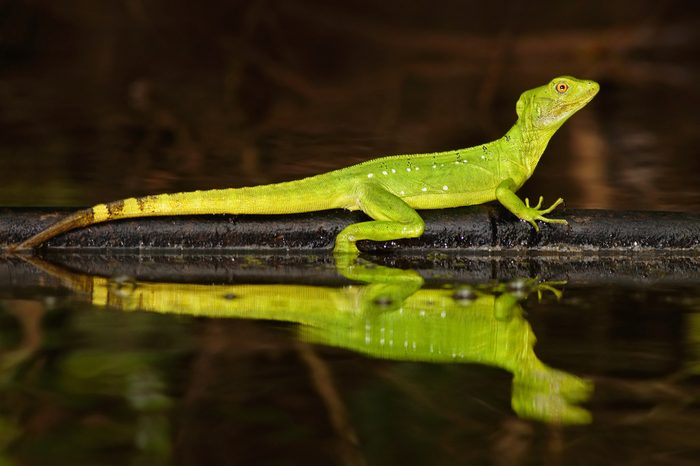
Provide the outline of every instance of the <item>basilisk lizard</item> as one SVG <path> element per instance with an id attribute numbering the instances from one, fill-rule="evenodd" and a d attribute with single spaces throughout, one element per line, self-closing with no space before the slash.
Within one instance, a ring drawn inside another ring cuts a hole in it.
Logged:
<path id="1" fill-rule="evenodd" d="M 340 208 L 364 211 L 372 220 L 349 225 L 336 236 L 334 252 L 354 256 L 359 253 L 355 244 L 359 239 L 380 241 L 417 237 L 424 232 L 424 222 L 415 209 L 433 209 L 472 205 L 498 200 L 506 209 L 538 230 L 537 221 L 565 224 L 566 220 L 544 217 L 564 201 L 560 198 L 548 208 L 542 208 L 542 196 L 536 206 L 531 206 L 527 198 L 524 203 L 515 193 L 532 174 L 551 137 L 565 121 L 589 102 L 599 90 L 599 84 L 562 75 L 547 84 L 524 92 L 517 101 L 516 110 L 518 118 L 513 127 L 500 139 L 473 147 L 442 152 L 381 157 L 338 170 L 294 181 L 259 186 L 154 195 L 120 200 L 78 211 L 17 245 L 11 246 L 10 250 L 30 249 L 63 232 L 85 226 L 118 219 L 138 217 L 207 214 L 287 214 Z"/>

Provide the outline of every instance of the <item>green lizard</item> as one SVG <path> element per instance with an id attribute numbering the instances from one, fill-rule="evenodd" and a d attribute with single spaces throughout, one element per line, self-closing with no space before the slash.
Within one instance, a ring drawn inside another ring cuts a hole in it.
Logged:
<path id="1" fill-rule="evenodd" d="M 154 195 L 120 200 L 78 211 L 10 249 L 17 250 L 32 248 L 63 232 L 101 222 L 134 217 L 205 214 L 285 214 L 335 209 L 361 210 L 373 220 L 349 225 L 337 235 L 334 252 L 355 256 L 360 253 L 355 244 L 359 239 L 380 241 L 417 237 L 424 232 L 424 222 L 415 209 L 435 209 L 480 204 L 496 199 L 517 217 L 530 223 L 538 231 L 537 221 L 566 224 L 565 220 L 544 217 L 564 200 L 560 198 L 548 208 L 541 208 L 542 196 L 536 206 L 531 206 L 527 198 L 524 203 L 515 193 L 532 174 L 551 137 L 565 121 L 589 102 L 600 89 L 596 82 L 564 76 L 553 79 L 549 84 L 523 92 L 516 105 L 517 122 L 502 138 L 479 146 L 442 152 L 381 157 L 345 168 L 295 181 L 260 186 Z"/>

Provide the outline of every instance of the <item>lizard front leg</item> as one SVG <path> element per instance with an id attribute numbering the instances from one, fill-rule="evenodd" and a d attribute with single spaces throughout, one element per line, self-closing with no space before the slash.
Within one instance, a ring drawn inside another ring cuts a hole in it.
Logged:
<path id="1" fill-rule="evenodd" d="M 357 207 L 374 220 L 350 225 L 337 234 L 334 255 L 357 256 L 359 252 L 355 243 L 360 240 L 382 241 L 417 237 L 423 234 L 424 228 L 424 222 L 417 212 L 399 197 L 393 194 L 377 183 L 363 182 L 355 188 L 355 201 Z"/>
<path id="2" fill-rule="evenodd" d="M 538 220 L 549 223 L 567 224 L 567 221 L 563 219 L 552 219 L 544 216 L 552 211 L 559 205 L 564 202 L 561 197 L 548 208 L 544 209 L 540 209 L 543 199 L 541 196 L 536 206 L 530 206 L 529 199 L 525 198 L 525 204 L 515 193 L 515 183 L 510 178 L 500 183 L 496 189 L 496 197 L 501 204 L 512 213 L 519 218 L 528 222 L 534 227 L 537 232 L 539 228 L 535 221 Z"/>

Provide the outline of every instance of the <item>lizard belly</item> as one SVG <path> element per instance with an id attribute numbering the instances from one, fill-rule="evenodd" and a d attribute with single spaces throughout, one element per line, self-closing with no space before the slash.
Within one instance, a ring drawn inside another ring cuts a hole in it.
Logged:
<path id="1" fill-rule="evenodd" d="M 416 209 L 429 209 L 448 208 L 464 206 L 475 205 L 491 201 L 496 199 L 495 193 L 495 189 L 488 189 L 480 191 L 448 193 L 450 192 L 434 193 L 429 193 L 412 196 L 407 196 L 403 198 L 408 205 Z"/>

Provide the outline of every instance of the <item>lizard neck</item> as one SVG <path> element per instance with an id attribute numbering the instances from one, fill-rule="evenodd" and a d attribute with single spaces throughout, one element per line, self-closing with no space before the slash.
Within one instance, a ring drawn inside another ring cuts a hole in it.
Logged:
<path id="1" fill-rule="evenodd" d="M 549 141 L 558 128 L 536 128 L 529 119 L 519 118 L 510 130 L 506 134 L 503 138 L 511 144 L 518 149 L 511 151 L 522 165 L 528 169 L 528 177 L 533 173 Z"/>

